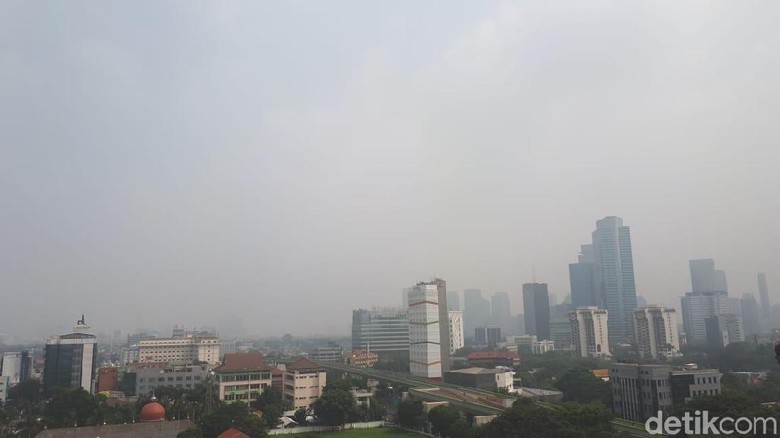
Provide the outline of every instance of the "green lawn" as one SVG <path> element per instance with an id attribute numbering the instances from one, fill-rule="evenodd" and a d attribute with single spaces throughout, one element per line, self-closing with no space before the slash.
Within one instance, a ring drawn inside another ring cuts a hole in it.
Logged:
<path id="1" fill-rule="evenodd" d="M 394 428 L 386 427 L 381 428 L 361 429 L 354 429 L 338 432 L 312 433 L 289 435 L 292 438 L 302 438 L 306 437 L 323 438 L 419 438 L 421 435 L 408 432 Z"/>

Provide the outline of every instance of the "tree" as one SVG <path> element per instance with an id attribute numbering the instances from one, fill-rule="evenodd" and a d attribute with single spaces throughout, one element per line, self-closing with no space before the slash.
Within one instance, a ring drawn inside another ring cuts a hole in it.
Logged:
<path id="1" fill-rule="evenodd" d="M 297 409 L 294 414 L 293 418 L 296 422 L 297 423 L 302 426 L 306 425 L 306 419 L 307 415 L 305 409 Z"/>
<path id="2" fill-rule="evenodd" d="M 461 417 L 460 412 L 448 406 L 437 406 L 429 411 L 428 415 L 428 419 L 432 426 L 433 432 L 435 434 L 440 435 L 445 438 L 450 438 L 452 435 L 453 428 Z"/>
<path id="3" fill-rule="evenodd" d="M 611 388 L 609 384 L 596 377 L 588 370 L 580 368 L 574 368 L 569 370 L 565 373 L 557 380 L 556 385 L 563 394 L 563 401 L 570 401 L 587 404 L 594 402 L 600 402 L 607 406 L 612 406 L 612 395 Z"/>
<path id="4" fill-rule="evenodd" d="M 356 416 L 356 404 L 353 396 L 349 391 L 341 389 L 324 390 L 322 396 L 315 401 L 312 406 L 318 419 L 326 425 L 339 426 L 349 421 Z"/>
<path id="5" fill-rule="evenodd" d="M 399 403 L 397 409 L 398 421 L 401 426 L 412 429 L 420 429 L 424 423 L 423 410 L 422 401 L 412 399 L 408 399 Z"/>
<path id="6" fill-rule="evenodd" d="M 584 405 L 569 403 L 555 407 L 539 406 L 526 399 L 519 399 L 512 407 L 484 426 L 477 429 L 476 434 L 481 438 L 506 438 L 545 437 L 586 438 L 594 437 L 605 438 L 615 436 L 610 422 L 612 417 L 610 412 L 602 406 L 596 405 Z"/>
<path id="7" fill-rule="evenodd" d="M 54 428 L 93 425 L 97 423 L 97 419 L 95 414 L 99 412 L 100 403 L 98 398 L 93 396 L 81 388 L 71 389 L 55 388 L 53 392 L 44 412 L 47 427 Z"/>

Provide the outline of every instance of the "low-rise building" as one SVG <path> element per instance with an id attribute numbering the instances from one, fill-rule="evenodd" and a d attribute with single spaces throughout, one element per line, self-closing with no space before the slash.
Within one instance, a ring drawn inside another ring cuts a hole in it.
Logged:
<path id="1" fill-rule="evenodd" d="M 319 346 L 310 351 L 309 358 L 314 361 L 340 363 L 344 363 L 344 356 L 343 347 L 336 345 L 329 345 L 325 346 Z"/>
<path id="2" fill-rule="evenodd" d="M 377 363 L 379 358 L 377 354 L 372 352 L 366 352 L 359 350 L 354 350 L 350 355 L 348 359 L 348 363 L 354 366 L 368 368 L 373 367 Z"/>
<path id="3" fill-rule="evenodd" d="M 520 364 L 520 358 L 518 354 L 509 352 L 493 351 L 482 351 L 478 352 L 472 352 L 467 357 L 470 367 L 493 367 L 498 366 L 515 367 Z"/>
<path id="4" fill-rule="evenodd" d="M 693 397 L 707 395 L 718 395 L 721 390 L 720 379 L 722 375 L 718 370 L 675 370 L 672 366 L 656 365 L 622 364 L 610 364 L 609 375 L 613 398 L 613 412 L 617 417 L 633 421 L 642 422 L 661 411 L 668 411 L 676 404 L 681 404 L 689 400 Z"/>
<path id="5" fill-rule="evenodd" d="M 209 333 L 186 333 L 183 337 L 159 338 L 140 340 L 138 344 L 139 362 L 144 363 L 152 362 L 156 363 L 163 362 L 204 363 L 213 365 L 219 363 L 220 357 L 220 344 L 217 336 Z"/>
<path id="6" fill-rule="evenodd" d="M 445 372 L 444 382 L 462 386 L 491 391 L 499 389 L 503 389 L 509 392 L 514 392 L 514 372 L 507 368 L 495 368 L 491 369 L 485 368 L 473 367 Z"/>
<path id="7" fill-rule="evenodd" d="M 326 384 L 327 376 L 325 369 L 308 359 L 301 359 L 286 366 L 284 378 L 284 399 L 292 401 L 294 409 L 309 409 L 312 403 L 320 397 Z"/>
<path id="8" fill-rule="evenodd" d="M 168 386 L 187 389 L 191 389 L 200 383 L 205 381 L 209 375 L 209 368 L 205 365 L 194 365 L 190 364 L 174 365 L 170 365 L 163 363 L 151 363 L 147 364 L 138 364 L 129 368 L 127 372 L 135 373 L 135 391 L 136 395 L 143 397 L 151 395 L 156 388 L 161 387 Z"/>
<path id="9" fill-rule="evenodd" d="M 119 370 L 115 367 L 102 367 L 98 369 L 97 386 L 97 392 L 113 391 L 117 391 L 119 388 Z"/>
<path id="10" fill-rule="evenodd" d="M 219 399 L 228 402 L 240 401 L 248 403 L 256 399 L 266 389 L 272 387 L 272 375 L 273 367 L 267 364 L 260 353 L 234 353 L 225 355 L 223 364 L 214 369 L 215 379 L 219 388 Z"/>
<path id="11" fill-rule="evenodd" d="M 554 342 L 550 340 L 542 340 L 538 341 L 534 341 L 532 344 L 532 353 L 538 355 L 543 354 L 547 352 L 555 350 Z"/>

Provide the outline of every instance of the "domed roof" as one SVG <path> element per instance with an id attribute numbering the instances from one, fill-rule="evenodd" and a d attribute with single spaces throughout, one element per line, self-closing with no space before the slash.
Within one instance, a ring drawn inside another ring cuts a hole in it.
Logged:
<path id="1" fill-rule="evenodd" d="M 158 403 L 153 399 L 143 407 L 140 414 L 140 422 L 154 422 L 165 421 L 165 408 L 159 403 Z"/>

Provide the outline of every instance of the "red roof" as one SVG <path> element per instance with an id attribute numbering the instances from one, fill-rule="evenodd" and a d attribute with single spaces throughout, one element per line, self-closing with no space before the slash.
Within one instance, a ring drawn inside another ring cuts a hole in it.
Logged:
<path id="1" fill-rule="evenodd" d="M 314 362 L 310 360 L 304 358 L 296 361 L 286 366 L 286 369 L 291 371 L 298 370 L 318 370 L 322 368 Z"/>
<path id="2" fill-rule="evenodd" d="M 216 368 L 215 371 L 219 372 L 246 371 L 254 371 L 258 370 L 263 371 L 271 371 L 272 367 L 267 364 L 260 353 L 230 353 L 225 355 L 223 364 Z"/>
<path id="3" fill-rule="evenodd" d="M 218 435 L 217 438 L 249 438 L 249 436 L 238 430 L 234 428 L 231 428 L 227 430 Z"/>

